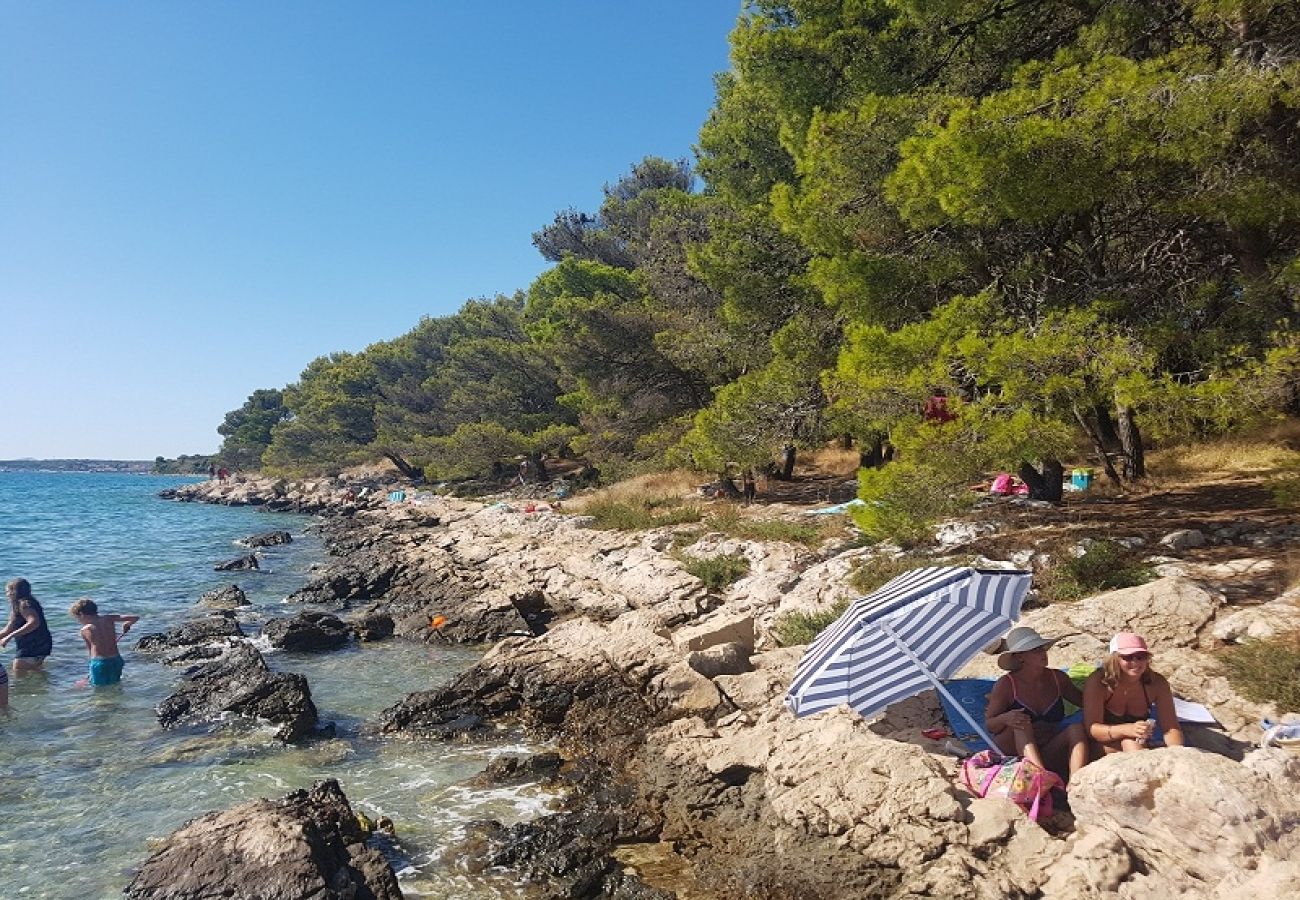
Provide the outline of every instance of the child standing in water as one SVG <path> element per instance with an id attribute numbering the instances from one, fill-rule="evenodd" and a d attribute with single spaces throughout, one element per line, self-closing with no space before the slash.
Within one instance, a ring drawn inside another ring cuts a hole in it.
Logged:
<path id="1" fill-rule="evenodd" d="M 14 675 L 40 670 L 45 659 L 52 651 L 52 637 L 47 625 L 42 607 L 32 593 L 31 586 L 27 579 L 17 578 L 7 583 L 6 592 L 10 605 L 10 614 L 7 625 L 0 633 L 0 648 L 12 640 L 16 646 L 17 654 L 13 664 Z"/>
<path id="2" fill-rule="evenodd" d="M 133 624 L 139 621 L 139 617 L 134 615 L 100 614 L 94 601 L 88 598 L 82 598 L 71 604 L 70 613 L 82 626 L 80 632 L 87 646 L 90 658 L 88 679 L 78 683 L 102 686 L 116 684 L 120 681 L 124 663 L 118 650 L 116 624 L 122 623 L 121 635 L 125 635 Z"/>

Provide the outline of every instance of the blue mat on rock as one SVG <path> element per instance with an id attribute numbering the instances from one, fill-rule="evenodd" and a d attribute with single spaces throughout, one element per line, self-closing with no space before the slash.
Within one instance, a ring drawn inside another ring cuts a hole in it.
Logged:
<path id="1" fill-rule="evenodd" d="M 960 678 L 944 682 L 945 687 L 965 712 L 979 724 L 983 724 L 987 698 L 995 683 L 995 679 L 981 678 Z M 958 710 L 947 698 L 939 694 L 940 699 L 950 730 L 956 738 L 972 747 L 984 749 L 984 742 Z"/>

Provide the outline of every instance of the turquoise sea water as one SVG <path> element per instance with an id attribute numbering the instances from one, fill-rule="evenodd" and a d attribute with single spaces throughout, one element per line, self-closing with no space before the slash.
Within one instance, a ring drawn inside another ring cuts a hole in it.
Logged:
<path id="1" fill-rule="evenodd" d="M 198 613 L 194 603 L 203 592 L 235 581 L 254 604 L 239 613 L 246 632 L 253 636 L 267 619 L 301 610 L 282 602 L 325 557 L 320 543 L 306 530 L 310 517 L 159 500 L 156 492 L 186 479 L 117 474 L 0 472 L 0 580 L 27 577 L 46 611 L 56 646 L 43 675 L 10 678 L 10 713 L 0 715 L 0 896 L 76 900 L 116 897 L 159 838 L 202 813 L 259 797 L 276 798 L 325 776 L 338 778 L 354 809 L 394 819 L 401 844 L 393 858 L 409 897 L 501 898 L 519 893 L 506 879 L 465 876 L 444 860 L 444 852 L 471 819 L 491 817 L 510 822 L 543 812 L 548 799 L 534 788 L 474 789 L 462 784 L 497 754 L 528 749 L 505 738 L 489 746 L 423 745 L 364 737 L 359 727 L 402 696 L 443 682 L 478 658 L 476 649 L 386 642 L 314 656 L 263 651 L 271 667 L 306 675 L 322 720 L 336 722 L 339 736 L 291 747 L 273 740 L 268 728 L 244 725 L 160 729 L 154 706 L 173 691 L 180 673 L 131 652 L 136 637 L 170 628 Z M 103 611 L 139 614 L 143 618 L 122 643 L 127 664 L 122 686 L 97 689 L 75 687 L 86 670 L 86 652 L 66 608 L 79 596 L 91 596 Z M 272 528 L 291 531 L 294 543 L 261 551 L 263 572 L 216 573 L 213 564 L 246 552 L 234 541 Z M 0 663 L 12 667 L 12 644 L 0 651 Z"/>

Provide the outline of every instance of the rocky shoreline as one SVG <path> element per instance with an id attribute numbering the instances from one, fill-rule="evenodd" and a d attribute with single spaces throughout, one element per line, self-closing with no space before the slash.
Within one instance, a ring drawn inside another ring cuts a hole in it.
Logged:
<path id="1" fill-rule="evenodd" d="M 1070 633 L 1052 652 L 1057 666 L 1099 659 L 1109 634 L 1121 627 L 1146 633 L 1177 693 L 1209 706 L 1223 728 L 1188 728 L 1195 747 L 1111 757 L 1086 767 L 1070 785 L 1070 808 L 1037 826 L 1006 802 L 972 798 L 953 783 L 957 760 L 920 732 L 943 721 L 936 700 L 928 692 L 869 722 L 845 709 L 796 721 L 780 702 L 803 648 L 780 648 L 770 632 L 778 615 L 824 610 L 846 594 L 852 565 L 880 548 L 818 551 L 707 534 L 682 547 L 673 529 L 633 534 L 592 530 L 582 517 L 418 494 L 396 503 L 332 479 L 294 484 L 254 480 L 199 483 L 176 489 L 173 499 L 263 506 L 324 514 L 322 531 L 334 560 L 291 598 L 333 615 L 361 639 L 496 642 L 480 662 L 448 685 L 396 699 L 371 727 L 383 734 L 414 740 L 470 739 L 511 723 L 555 742 L 565 762 L 557 777 L 570 788 L 563 811 L 510 829 L 486 822 L 462 850 L 466 867 L 505 866 L 532 880 L 545 897 L 1120 897 L 1215 896 L 1238 889 L 1272 897 L 1300 889 L 1296 826 L 1300 819 L 1300 759 L 1281 750 L 1253 750 L 1260 719 L 1281 712 L 1242 700 L 1217 673 L 1209 651 L 1247 635 L 1259 636 L 1300 626 L 1296 596 L 1243 591 L 1240 578 L 1263 563 L 1246 555 L 1223 564 L 1165 558 L 1167 577 L 1142 586 L 1030 611 L 1021 621 L 1049 634 Z M 674 552 L 703 557 L 740 553 L 749 560 L 751 573 L 723 591 L 711 591 L 683 569 Z M 619 860 L 637 856 L 629 848 L 670 856 L 674 878 L 641 880 Z M 994 674 L 993 657 L 982 657 L 961 674 Z M 964 552 L 979 553 L 978 535 Z"/>

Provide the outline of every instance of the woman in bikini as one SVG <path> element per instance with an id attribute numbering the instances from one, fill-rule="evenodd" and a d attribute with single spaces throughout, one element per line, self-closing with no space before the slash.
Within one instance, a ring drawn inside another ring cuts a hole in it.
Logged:
<path id="1" fill-rule="evenodd" d="M 1003 753 L 1024 757 L 1067 778 L 1087 763 L 1087 749 L 1084 730 L 1079 723 L 1064 725 L 1066 701 L 1078 706 L 1082 704 L 1082 695 L 1065 672 L 1049 667 L 1047 651 L 1058 639 L 1045 639 L 1032 628 L 1019 627 L 1012 630 L 1003 641 L 1004 652 L 998 656 L 998 665 L 1009 673 L 996 682 L 990 693 L 985 713 L 985 723 Z"/>
<path id="2" fill-rule="evenodd" d="M 1168 680 L 1150 668 L 1151 654 L 1143 637 L 1129 632 L 1120 632 L 1110 640 L 1109 653 L 1102 667 L 1090 676 L 1084 686 L 1084 722 L 1088 734 L 1098 745 L 1102 755 L 1142 750 L 1155 745 L 1155 722 L 1163 734 L 1161 743 L 1166 746 L 1183 746 L 1184 742 Z"/>

